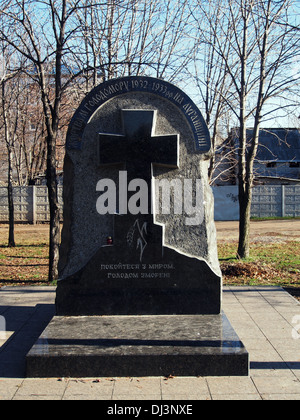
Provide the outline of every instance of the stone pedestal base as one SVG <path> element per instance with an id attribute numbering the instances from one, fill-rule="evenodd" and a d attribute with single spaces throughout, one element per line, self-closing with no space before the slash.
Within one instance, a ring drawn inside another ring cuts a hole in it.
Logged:
<path id="1" fill-rule="evenodd" d="M 220 315 L 205 315 L 117 316 L 83 316 L 71 317 L 55 316 L 27 356 L 27 377 L 89 377 L 164 376 L 247 376 L 249 369 L 249 360 L 248 353 L 231 326 L 224 313 Z"/>

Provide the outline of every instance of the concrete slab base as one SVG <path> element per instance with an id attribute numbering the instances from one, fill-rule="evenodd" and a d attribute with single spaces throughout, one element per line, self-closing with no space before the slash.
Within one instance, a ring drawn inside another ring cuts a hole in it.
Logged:
<path id="1" fill-rule="evenodd" d="M 73 317 L 55 316 L 27 355 L 26 360 L 28 377 L 84 377 L 170 376 L 248 376 L 249 370 L 249 354 L 231 326 L 225 314 L 220 315 L 206 315 L 114 316 L 85 316 Z"/>

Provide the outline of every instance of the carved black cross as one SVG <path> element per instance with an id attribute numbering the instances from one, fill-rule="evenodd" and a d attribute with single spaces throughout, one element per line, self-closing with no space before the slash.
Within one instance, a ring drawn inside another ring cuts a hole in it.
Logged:
<path id="1" fill-rule="evenodd" d="M 162 166 L 172 168 L 178 168 L 178 147 L 179 135 L 166 135 L 158 136 L 154 135 L 156 114 L 155 110 L 122 110 L 123 131 L 123 135 L 99 133 L 99 161 L 100 165 L 108 165 L 125 164 L 128 178 L 128 183 L 132 180 L 137 178 L 145 180 L 148 185 L 149 198 L 148 202 L 149 210 L 151 214 L 151 193 L 152 165 Z"/>

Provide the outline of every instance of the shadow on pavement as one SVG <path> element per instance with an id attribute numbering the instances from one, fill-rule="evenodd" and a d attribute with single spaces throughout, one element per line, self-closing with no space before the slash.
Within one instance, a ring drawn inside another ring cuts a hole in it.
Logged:
<path id="1" fill-rule="evenodd" d="M 51 304 L 39 304 L 35 306 L 0 306 L 0 314 L 5 320 L 7 336 L 11 335 L 4 344 L 0 347 L 0 377 L 9 378 L 21 378 L 25 377 L 26 367 L 26 355 L 35 343 L 52 318 L 55 314 L 55 305 Z"/>

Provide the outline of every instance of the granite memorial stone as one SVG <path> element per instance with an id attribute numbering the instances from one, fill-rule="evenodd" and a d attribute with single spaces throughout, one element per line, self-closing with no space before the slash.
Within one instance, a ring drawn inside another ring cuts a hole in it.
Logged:
<path id="1" fill-rule="evenodd" d="M 88 96 L 76 113 L 69 129 L 65 170 L 65 222 L 62 237 L 60 268 L 60 279 L 57 292 L 57 315 L 210 314 L 220 314 L 221 290 L 221 278 L 218 264 L 213 216 L 213 201 L 207 178 L 207 158 L 210 147 L 210 137 L 200 112 L 190 99 L 177 88 L 163 81 L 144 77 L 137 77 L 111 81 L 100 86 Z M 170 210 L 168 215 L 161 211 L 162 207 Z M 111 238 L 111 246 L 107 246 L 107 238 Z"/>
<path id="2" fill-rule="evenodd" d="M 64 222 L 60 253 L 59 276 L 56 299 L 56 316 L 27 357 L 29 375 L 34 376 L 111 376 L 176 374 L 185 375 L 248 375 L 248 354 L 221 310 L 221 295 L 222 281 L 218 259 L 212 193 L 208 183 L 208 162 L 211 145 L 208 129 L 199 110 L 190 98 L 178 88 L 162 80 L 146 77 L 128 77 L 108 81 L 95 88 L 84 100 L 72 119 L 67 136 L 64 172 Z"/>

